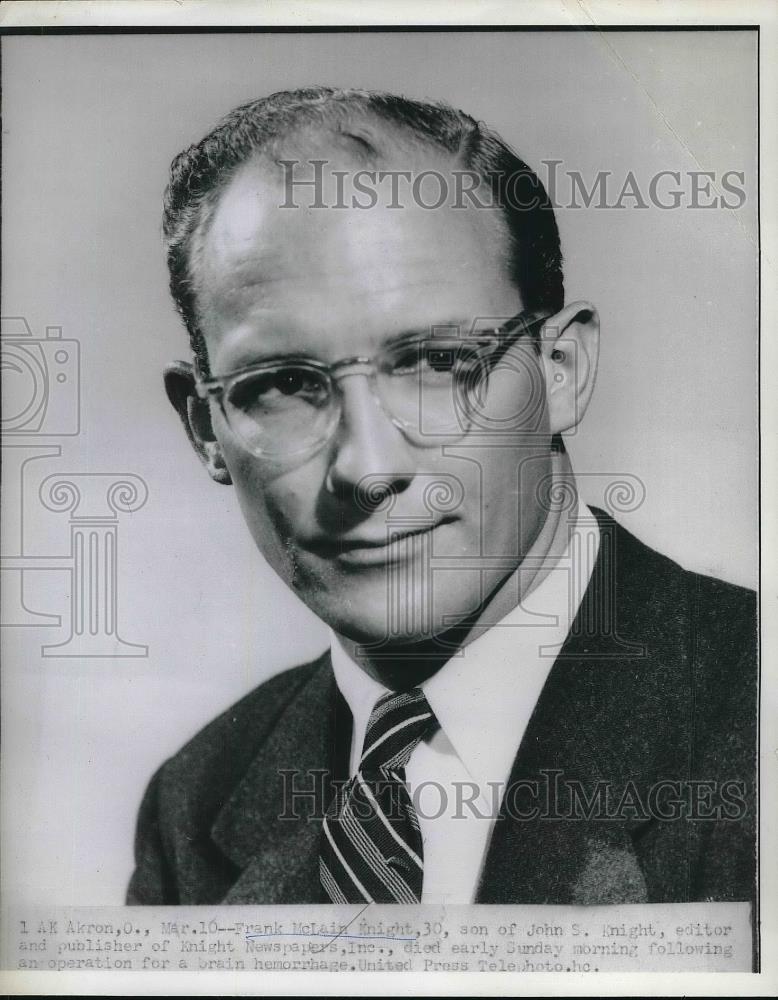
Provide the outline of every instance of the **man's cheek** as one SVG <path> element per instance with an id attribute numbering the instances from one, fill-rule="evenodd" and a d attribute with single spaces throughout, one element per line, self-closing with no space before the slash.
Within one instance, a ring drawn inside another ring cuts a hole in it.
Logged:
<path id="1" fill-rule="evenodd" d="M 232 478 L 246 525 L 259 551 L 270 565 L 283 577 L 287 579 L 291 576 L 290 564 L 291 560 L 290 553 L 294 543 L 294 525 L 298 517 L 294 499 L 290 497 L 283 498 L 276 496 L 264 489 L 260 488 L 252 477 L 247 480 Z"/>

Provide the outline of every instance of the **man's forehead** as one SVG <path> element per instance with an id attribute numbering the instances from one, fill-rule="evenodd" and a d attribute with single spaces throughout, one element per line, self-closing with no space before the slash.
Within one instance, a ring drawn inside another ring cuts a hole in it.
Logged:
<path id="1" fill-rule="evenodd" d="M 344 188 L 363 165 L 336 161 L 319 169 L 320 188 L 302 187 L 291 196 L 278 166 L 256 158 L 240 168 L 220 196 L 203 242 L 200 258 L 201 276 L 210 287 L 227 284 L 236 292 L 239 286 L 283 281 L 304 275 L 346 279 L 356 268 L 379 279 L 390 259 L 406 268 L 424 267 L 431 272 L 471 268 L 489 270 L 504 260 L 505 232 L 494 210 L 469 206 L 456 208 L 446 204 L 433 209 L 419 203 L 410 183 L 391 189 L 391 181 L 376 185 L 376 203 L 364 208 L 350 201 Z M 451 176 L 451 163 L 437 160 L 440 177 Z M 310 161 L 299 164 L 306 180 L 315 176 Z M 432 170 L 422 159 L 411 157 L 407 162 L 419 169 Z M 344 183 L 343 172 L 351 175 Z"/>

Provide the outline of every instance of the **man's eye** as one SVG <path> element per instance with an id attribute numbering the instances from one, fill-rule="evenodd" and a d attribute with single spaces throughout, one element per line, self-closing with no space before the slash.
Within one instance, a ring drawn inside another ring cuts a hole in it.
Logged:
<path id="1" fill-rule="evenodd" d="M 314 391 L 318 388 L 321 381 L 302 369 L 285 369 L 275 373 L 273 388 L 284 395 L 289 396 Z"/>
<path id="2" fill-rule="evenodd" d="M 421 345 L 414 344 L 405 346 L 395 351 L 390 357 L 387 365 L 387 369 L 391 374 L 396 375 L 413 374 L 419 370 L 422 354 Z"/>
<path id="3" fill-rule="evenodd" d="M 298 399 L 313 404 L 319 403 L 326 394 L 326 387 L 321 376 L 305 369 L 291 367 L 253 375 L 242 380 L 233 388 L 230 398 L 233 405 L 245 410 L 257 406 L 280 404 Z"/>
<path id="4" fill-rule="evenodd" d="M 449 372 L 454 369 L 457 363 L 457 354 L 455 349 L 450 347 L 427 347 L 425 351 L 424 359 L 425 363 L 425 367 L 437 372 Z"/>
<path id="5" fill-rule="evenodd" d="M 406 375 L 418 374 L 424 377 L 430 377 L 456 374 L 469 367 L 478 360 L 478 352 L 462 342 L 457 341 L 449 343 L 442 342 L 422 343 L 411 345 L 397 352 L 392 359 L 391 370 L 394 375 Z"/>

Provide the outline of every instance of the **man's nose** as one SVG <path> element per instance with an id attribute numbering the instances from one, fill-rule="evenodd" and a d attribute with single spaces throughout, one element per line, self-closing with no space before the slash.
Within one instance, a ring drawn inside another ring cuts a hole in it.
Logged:
<path id="1" fill-rule="evenodd" d="M 358 492 L 367 504 L 376 505 L 389 493 L 399 493 L 406 489 L 412 480 L 414 471 L 414 458 L 406 438 L 381 406 L 366 374 L 343 375 L 338 381 L 341 398 L 341 413 L 340 424 L 336 433 L 327 484 L 331 492 L 339 494 Z"/>

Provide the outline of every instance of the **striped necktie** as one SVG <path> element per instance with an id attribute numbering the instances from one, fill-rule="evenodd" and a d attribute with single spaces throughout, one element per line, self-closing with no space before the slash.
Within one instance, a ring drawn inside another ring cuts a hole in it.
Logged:
<path id="1" fill-rule="evenodd" d="M 335 795 L 323 823 L 320 851 L 320 877 L 323 888 L 332 902 L 418 903 L 421 899 L 423 875 L 423 850 L 417 815 L 406 786 L 405 767 L 417 744 L 437 727 L 437 722 L 421 689 L 415 688 L 407 692 L 386 694 L 376 702 L 368 723 L 361 762 L 357 773 Z"/>

